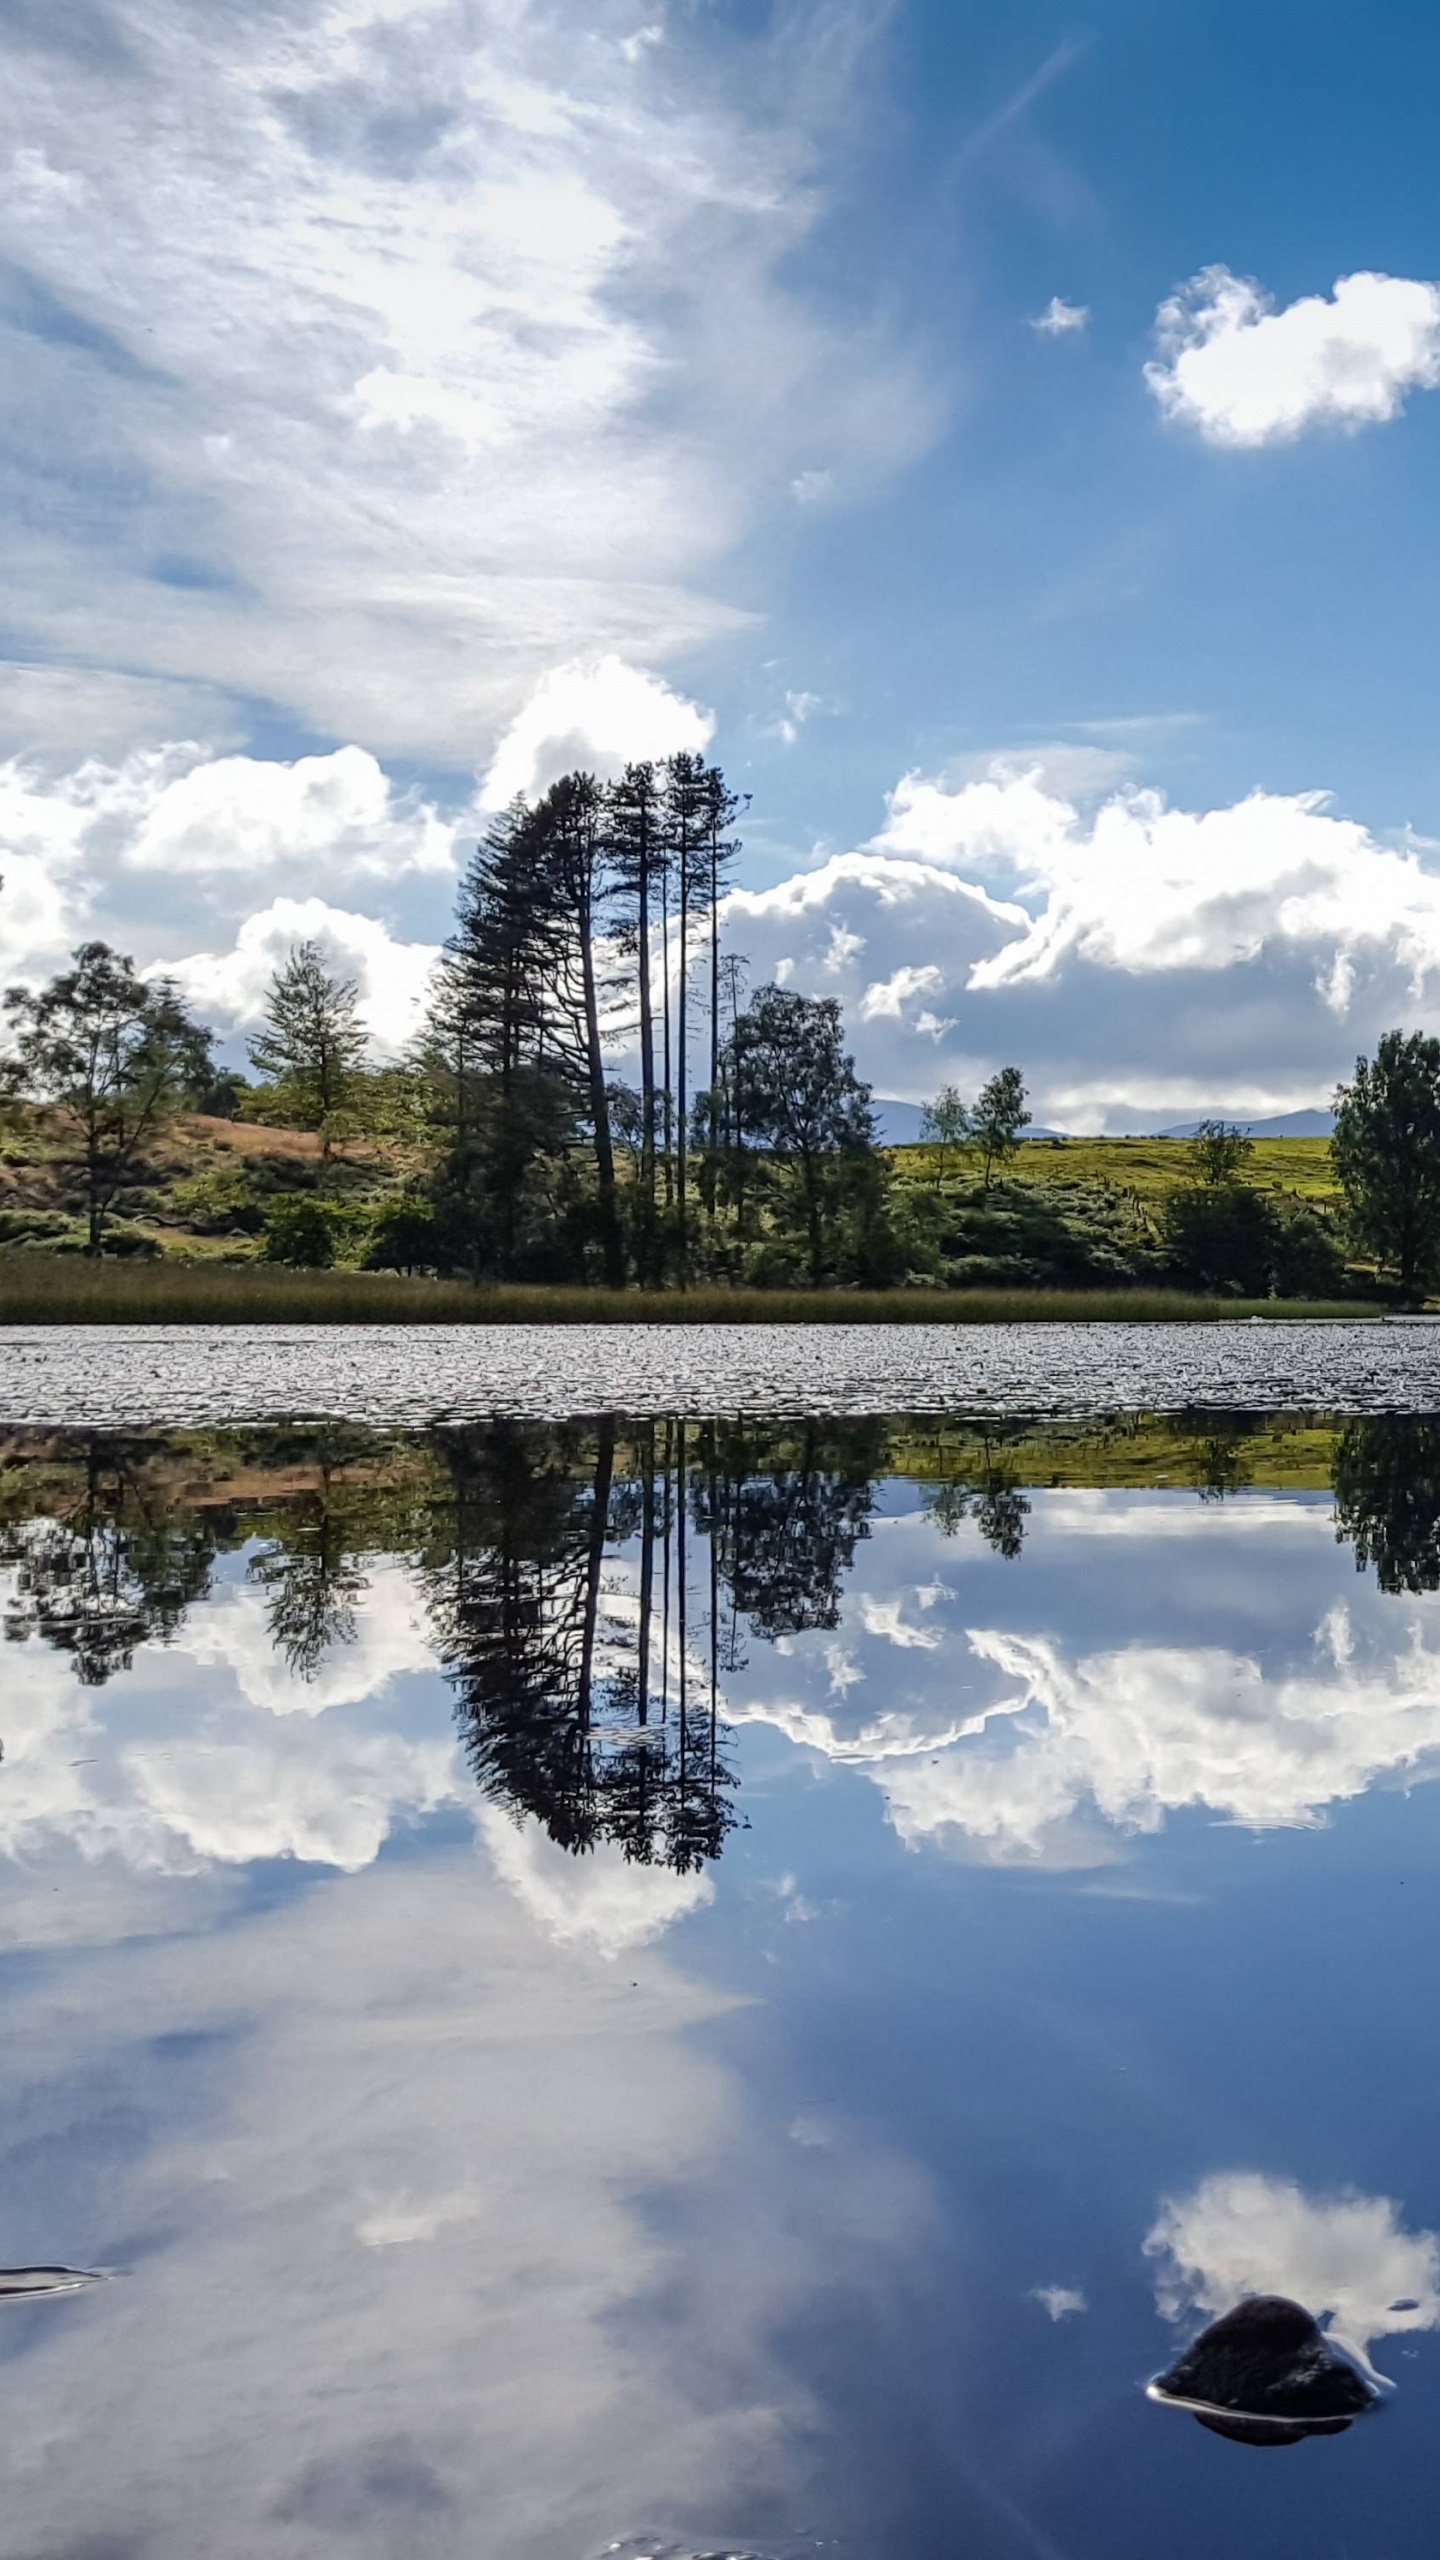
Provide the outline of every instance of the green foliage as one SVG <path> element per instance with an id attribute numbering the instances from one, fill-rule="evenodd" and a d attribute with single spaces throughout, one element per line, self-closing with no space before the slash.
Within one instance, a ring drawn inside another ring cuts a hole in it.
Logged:
<path id="1" fill-rule="evenodd" d="M 1164 1266 L 1152 1228 L 1142 1209 L 1125 1194 L 1095 1183 L 1057 1181 L 1046 1185 L 966 1183 L 940 1193 L 907 1184 L 900 1193 L 913 1216 L 928 1210 L 940 1278 L 952 1285 L 975 1287 L 1059 1286 L 1073 1288 L 1117 1288 L 1157 1278 Z M 908 1267 L 924 1271 L 926 1264 L 915 1254 Z"/>
<path id="2" fill-rule="evenodd" d="M 304 1269 L 319 1270 L 331 1268 L 337 1257 L 337 1244 L 343 1225 L 336 1205 L 312 1195 L 277 1200 L 264 1218 L 265 1260 Z"/>
<path id="3" fill-rule="evenodd" d="M 1381 1038 L 1374 1061 L 1357 1058 L 1353 1082 L 1337 1091 L 1332 1157 L 1356 1240 L 1392 1276 L 1405 1299 L 1416 1300 L 1440 1275 L 1440 1039 L 1395 1031 Z"/>
<path id="4" fill-rule="evenodd" d="M 1410 1416 L 1384 1415 L 1348 1424 L 1336 1449 L 1333 1472 L 1336 1536 L 1354 1542 L 1357 1570 L 1373 1566 L 1382 1593 L 1417 1594 L 1440 1590 L 1440 1423 Z"/>
<path id="5" fill-rule="evenodd" d="M 1165 1210 L 1164 1231 L 1171 1272 L 1183 1285 L 1240 1297 L 1339 1297 L 1346 1292 L 1346 1273 L 1338 1241 L 1322 1216 L 1302 1202 L 1282 1200 L 1239 1182 L 1186 1187 L 1173 1194 Z"/>
<path id="6" fill-rule="evenodd" d="M 813 999 L 773 985 L 763 988 L 735 1027 L 739 1133 L 769 1164 L 772 1197 L 782 1237 L 804 1231 L 807 1274 L 813 1287 L 836 1273 L 842 1250 L 841 1227 L 847 1205 L 857 1201 L 855 1161 L 868 1157 L 877 1164 L 861 1215 L 873 1216 L 883 1175 L 878 1171 L 869 1088 L 860 1081 L 844 1045 L 839 1005 L 832 999 Z"/>
<path id="7" fill-rule="evenodd" d="M 77 948 L 74 967 L 40 990 L 13 988 L 4 999 L 13 1041 L 3 1078 L 9 1091 L 62 1105 L 80 1128 L 86 1197 L 87 1250 L 98 1254 L 117 1193 L 129 1175 L 145 1135 L 167 1114 L 194 1100 L 212 1079 L 211 1036 L 190 1019 L 172 982 L 138 978 L 132 962 L 98 941 Z"/>
<path id="8" fill-rule="evenodd" d="M 334 1143 L 358 1134 L 363 1123 L 361 1105 L 367 1036 L 359 1019 L 356 983 L 327 971 L 320 944 L 310 938 L 294 946 L 270 983 L 264 1028 L 249 1044 L 250 1061 L 273 1089 L 271 1107 L 283 1109 L 287 1125 L 320 1133 L 326 1154 Z"/>
<path id="9" fill-rule="evenodd" d="M 438 1270 L 442 1265 L 443 1251 L 441 1234 L 434 1212 L 426 1202 L 402 1198 L 380 1211 L 374 1221 L 362 1259 L 365 1270 L 392 1270 L 407 1273 Z"/>
<path id="10" fill-rule="evenodd" d="M 265 1223 L 265 1210 L 244 1170 L 237 1164 L 225 1164 L 172 1184 L 166 1208 L 176 1223 L 199 1235 L 258 1235 Z"/>
<path id="11" fill-rule="evenodd" d="M 982 1157 L 984 1190 L 989 1191 L 995 1168 L 1009 1165 L 1017 1152 L 1021 1132 L 1030 1120 L 1023 1077 L 1018 1069 L 1009 1067 L 1002 1069 L 983 1086 L 969 1118 L 970 1138 Z"/>
<path id="12" fill-rule="evenodd" d="M 936 1149 L 938 1156 L 937 1179 L 943 1179 L 948 1170 L 951 1152 L 968 1146 L 972 1137 L 971 1113 L 954 1085 L 948 1083 L 922 1111 L 921 1140 Z"/>
<path id="13" fill-rule="evenodd" d="M 1254 1141 L 1233 1125 L 1217 1119 L 1201 1121 L 1187 1147 L 1187 1169 L 1191 1180 L 1204 1187 L 1230 1189 L 1247 1179 L 1254 1152 Z"/>

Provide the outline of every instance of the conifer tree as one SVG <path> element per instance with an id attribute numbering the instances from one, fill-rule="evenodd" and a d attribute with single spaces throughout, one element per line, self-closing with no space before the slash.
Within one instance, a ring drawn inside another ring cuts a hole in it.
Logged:
<path id="1" fill-rule="evenodd" d="M 640 1200 L 638 1221 L 640 1277 L 648 1283 L 656 1280 L 656 1163 L 657 1113 L 652 934 L 653 907 L 665 861 L 660 796 L 654 763 L 631 763 L 605 796 L 610 865 L 623 910 L 617 933 L 618 948 L 636 957 L 641 1080 Z"/>
<path id="2" fill-rule="evenodd" d="M 296 1126 L 321 1133 L 323 1155 L 329 1155 L 337 1123 L 356 1100 L 369 1042 L 359 1018 L 357 983 L 329 972 L 319 942 L 307 939 L 291 947 L 287 960 L 271 980 L 263 1029 L 249 1044 L 250 1061 L 262 1076 L 279 1086 Z"/>

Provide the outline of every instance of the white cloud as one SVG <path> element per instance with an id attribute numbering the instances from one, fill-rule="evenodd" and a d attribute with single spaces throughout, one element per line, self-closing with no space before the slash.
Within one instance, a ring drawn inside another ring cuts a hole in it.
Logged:
<path id="1" fill-rule="evenodd" d="M 1088 326 L 1090 315 L 1088 306 L 1070 303 L 1057 295 L 1052 297 L 1044 310 L 1031 321 L 1031 327 L 1039 334 L 1056 338 L 1083 333 Z"/>
<path id="2" fill-rule="evenodd" d="M 376 918 L 332 907 L 320 899 L 276 898 L 268 908 L 247 918 L 228 952 L 191 954 L 165 964 L 201 1018 L 229 1032 L 255 1026 L 264 1016 L 267 987 L 294 945 L 309 938 L 318 942 L 331 966 L 355 979 L 362 1018 L 382 1051 L 393 1055 L 416 1029 L 440 946 L 399 941 Z"/>
<path id="3" fill-rule="evenodd" d="M 548 1939 L 558 1946 L 585 1946 L 611 1961 L 659 1938 L 675 1921 L 714 1902 L 715 1886 L 710 1871 L 700 1868 L 688 1874 L 626 1860 L 617 1845 L 604 1842 L 582 1857 L 571 1855 L 531 1818 L 518 1823 L 497 1806 L 482 1805 L 476 1820 L 493 1868 Z"/>
<path id="4" fill-rule="evenodd" d="M 934 440 L 942 405 L 878 322 L 834 321 L 794 281 L 794 258 L 845 171 L 835 141 L 860 78 L 858 41 L 822 21 L 715 44 L 680 24 L 657 31 L 616 0 L 478 10 L 464 0 L 296 0 L 281 11 L 168 0 L 107 0 L 64 46 L 37 43 L 6 13 L 0 143 L 7 167 L 0 247 L 18 285 L 5 315 L 4 431 L 16 526 L 7 558 L 7 618 L 27 659 L 210 691 L 228 704 L 274 703 L 309 733 L 462 767 L 473 764 L 548 666 L 609 653 L 657 664 L 747 623 L 720 589 L 725 563 L 808 472 L 860 489 Z"/>
<path id="5" fill-rule="evenodd" d="M 559 666 L 545 675 L 500 740 L 485 777 L 480 805 L 489 811 L 503 808 L 518 795 L 533 799 L 568 770 L 589 770 L 607 779 L 617 775 L 628 761 L 658 760 L 675 753 L 703 751 L 714 732 L 714 715 L 675 692 L 664 682 L 610 655 L 592 663 Z"/>
<path id="6" fill-rule="evenodd" d="M 4 847 L 0 906 L 4 927 L 0 980 L 12 981 L 53 969 L 99 914 L 109 936 L 149 960 L 168 939 L 171 950 L 187 910 L 244 917 L 264 883 L 284 878 L 290 905 L 307 889 L 391 890 L 411 880 L 449 885 L 456 871 L 460 822 L 447 819 L 421 793 L 397 790 L 372 756 L 356 746 L 288 762 L 242 755 L 214 756 L 203 746 L 189 743 L 140 748 L 116 764 L 96 757 L 59 771 L 16 757 L 0 765 L 0 841 Z M 226 1021 L 254 1019 L 254 1008 L 242 991 L 247 953 L 274 945 L 281 930 L 252 914 L 232 959 L 185 962 L 196 995 Z M 347 937 L 362 967 L 386 945 L 385 929 L 367 917 L 354 917 Z M 378 1019 L 393 1012 L 390 963 L 381 961 L 373 988 Z M 416 970 L 402 958 L 396 1004 L 404 1012 Z M 112 925 L 106 907 L 123 909 L 124 922 Z M 164 884 L 158 913 L 151 884 Z"/>
<path id="7" fill-rule="evenodd" d="M 1273 1674 L 1255 1656 L 1214 1648 L 1133 1644 L 1073 1659 L 1051 1638 L 972 1628 L 970 1650 L 1012 1686 L 973 1714 L 951 1746 L 885 1768 L 882 1780 L 894 1826 L 911 1843 L 950 1831 L 979 1845 L 987 1857 L 1024 1862 L 1052 1857 L 1074 1825 L 1098 1818 L 1110 1834 L 1158 1832 L 1169 1814 L 1191 1806 L 1253 1828 L 1315 1825 L 1331 1806 L 1360 1796 L 1382 1776 L 1431 1768 L 1440 1749 L 1440 1658 L 1416 1638 L 1361 1666 L 1351 1658 Z"/>
<path id="8" fill-rule="evenodd" d="M 1059 2323 L 1069 2316 L 1084 2313 L 1088 2307 L 1084 2293 L 1078 2290 L 1057 2285 L 1032 2289 L 1031 2297 L 1045 2309 L 1052 2322 Z"/>
<path id="9" fill-rule="evenodd" d="M 859 1004 L 859 1018 L 866 1022 L 888 1017 L 898 1021 L 913 998 L 918 995 L 940 991 L 944 984 L 944 973 L 940 967 L 933 965 L 904 966 L 894 971 L 888 979 L 871 983 L 865 990 Z"/>
<path id="10" fill-rule="evenodd" d="M 398 1821 L 472 1796 L 453 1736 L 445 1726 L 414 1737 L 357 1712 L 383 1700 L 397 1676 L 433 1665 L 410 1579 L 398 1568 L 379 1563 L 354 1604 L 355 1630 L 310 1686 L 284 1680 L 274 1660 L 261 1587 L 231 1579 L 189 1617 L 172 1644 L 142 1646 L 126 1688 L 126 1714 L 114 1714 L 118 1688 L 102 1694 L 79 1684 L 70 1658 L 34 1641 L 12 1652 L 6 1703 L 5 1761 L 8 1783 L 0 1799 L 0 1855 L 24 1865 L 71 1848 L 89 1865 L 114 1861 L 141 1878 L 182 1875 L 283 1856 L 353 1871 L 371 1863 Z"/>
<path id="11" fill-rule="evenodd" d="M 1204 270 L 1157 311 L 1158 359 L 1146 366 L 1146 380 L 1165 414 L 1195 427 L 1211 443 L 1245 449 L 1292 440 L 1313 426 L 1330 425 L 1351 431 L 1398 416 L 1408 390 L 1433 388 L 1440 379 L 1440 285 L 1362 271 L 1337 280 L 1331 296 L 1308 295 L 1280 310 L 1257 284 L 1216 265 Z"/>
<path id="12" fill-rule="evenodd" d="M 127 798 L 137 823 L 121 857 L 132 870 L 188 876 L 233 871 L 253 878 L 283 868 L 292 875 L 318 864 L 350 879 L 389 881 L 413 871 L 449 878 L 455 870 L 455 831 L 418 794 L 398 795 L 371 754 L 351 746 L 288 763 L 238 756 L 194 761 L 187 770 L 175 770 L 175 756 L 137 758 L 126 776 L 116 776 L 111 797 L 122 808 Z"/>
<path id="13" fill-rule="evenodd" d="M 1071 1126 L 1154 1125 L 1220 1106 L 1252 1117 L 1325 1101 L 1360 1049 L 1401 1016 L 1429 1028 L 1440 1015 L 1440 875 L 1427 840 L 1384 841 L 1359 821 L 1334 813 L 1322 793 L 1255 793 L 1225 808 L 1177 809 L 1156 792 L 1123 786 L 1088 807 L 1013 758 L 994 758 L 988 772 L 959 779 L 908 774 L 891 795 L 884 825 L 866 845 L 728 902 L 729 932 L 760 978 L 786 963 L 789 984 L 841 997 L 862 1071 L 880 1092 L 925 1098 L 944 1080 L 970 1089 L 1001 1063 L 1022 1063 L 1040 1118 Z"/>
<path id="14" fill-rule="evenodd" d="M 1299 2301 L 1318 2318 L 1329 2312 L 1331 2334 L 1368 2365 L 1368 2349 L 1378 2339 L 1440 2327 L 1440 2242 L 1432 2231 L 1406 2232 L 1394 2201 L 1352 2192 L 1316 2198 L 1294 2183 L 1247 2170 L 1211 2175 L 1187 2196 L 1166 2201 L 1143 2246 L 1160 2263 L 1156 2290 L 1162 2315 L 1174 2322 L 1197 2310 L 1214 2319 L 1255 2293 L 1277 2293 Z"/>

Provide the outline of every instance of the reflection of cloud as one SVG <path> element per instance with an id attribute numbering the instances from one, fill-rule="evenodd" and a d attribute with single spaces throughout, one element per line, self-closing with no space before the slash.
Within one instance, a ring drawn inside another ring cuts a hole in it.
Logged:
<path id="1" fill-rule="evenodd" d="M 902 1649 L 936 1650 L 943 1639 L 940 1630 L 934 1627 L 917 1627 L 902 1617 L 903 1599 L 897 1598 L 883 1602 L 866 1597 L 860 1602 L 860 1623 L 867 1634 L 879 1637 Z"/>
<path id="2" fill-rule="evenodd" d="M 1059 2323 L 1067 2317 L 1086 2312 L 1088 2307 L 1084 2293 L 1078 2290 L 1057 2285 L 1032 2288 L 1031 2298 L 1044 2308 L 1053 2322 Z"/>
<path id="3" fill-rule="evenodd" d="M 374 1699 L 398 1676 L 434 1670 L 435 1654 L 413 1577 L 400 1564 L 365 1559 L 365 1587 L 353 1601 L 354 1636 L 350 1641 L 333 1645 L 311 1681 L 298 1681 L 288 1670 L 269 1633 L 265 1617 L 270 1595 L 255 1585 L 230 1583 L 218 1589 L 204 1607 L 194 1612 L 168 1650 L 210 1668 L 228 1670 L 245 1702 L 279 1716 L 320 1714 L 331 1708 Z"/>
<path id="4" fill-rule="evenodd" d="M 969 1632 L 972 1652 L 1017 1686 L 979 1713 L 951 1750 L 884 1773 L 891 1818 L 910 1842 L 954 1827 L 1002 1857 L 1040 1857 L 1056 1831 L 1087 1806 L 1120 1830 L 1155 1831 L 1169 1811 L 1195 1805 L 1255 1827 L 1314 1824 L 1330 1804 L 1355 1797 L 1387 1772 L 1413 1768 L 1440 1747 L 1440 1659 L 1414 1636 L 1390 1661 L 1362 1666 L 1347 1658 L 1275 1678 L 1255 1659 L 1220 1649 L 1138 1646 L 1071 1660 L 1056 1642 L 993 1630 Z"/>
<path id="5" fill-rule="evenodd" d="M 1377 2339 L 1440 2326 L 1440 2241 L 1433 2232 L 1404 2232 L 1393 2200 L 1348 2192 L 1325 2199 L 1307 2195 L 1296 2183 L 1243 2171 L 1217 2174 L 1203 2181 L 1188 2197 L 1166 2201 L 1143 2246 L 1158 2261 L 1157 2298 L 1163 2316 L 1175 2321 L 1197 2311 L 1213 2319 L 1250 2294 L 1277 2293 L 1299 2301 L 1317 2317 L 1330 2313 L 1330 2334 L 1368 2364 L 1368 2346 Z"/>
<path id="6" fill-rule="evenodd" d="M 837 2282 L 892 2311 L 896 2270 L 913 2265 L 930 2230 L 925 2182 L 855 2137 L 807 2150 L 746 2106 L 742 2085 L 704 2045 L 718 2001 L 655 1955 L 623 1973 L 550 1947 L 477 1861 L 458 1851 L 332 1879 L 222 1928 L 33 1973 L 7 2012 L 7 2090 L 25 2128 L 26 2206 L 102 2264 L 123 2234 L 131 2276 L 48 2328 L 7 2371 L 7 2540 L 16 2551 L 143 2550 L 149 2560 L 195 2560 L 196 2482 L 203 2483 L 206 2560 L 337 2549 L 416 2560 L 555 2560 L 658 2520 L 685 2550 L 746 2547 L 767 2516 L 809 2505 L 832 2451 L 778 2341 L 813 2319 Z M 76 2060 L 84 2082 L 138 2103 L 97 2187 L 90 2154 L 46 2135 L 73 2122 Z M 185 2083 L 151 2106 L 157 2038 Z"/>
<path id="7" fill-rule="evenodd" d="M 0 1854 L 25 1862 L 68 1845 L 87 1863 L 114 1857 L 140 1875 L 188 1875 L 213 1861 L 224 1865 L 285 1856 L 355 1869 L 372 1861 L 399 1817 L 434 1810 L 468 1792 L 447 1717 L 415 1739 L 355 1712 L 384 1694 L 395 1675 L 429 1667 L 433 1658 L 416 1624 L 413 1590 L 400 1568 L 381 1565 L 356 1603 L 354 1642 L 337 1647 L 312 1686 L 283 1680 L 265 1629 L 265 1593 L 244 1584 L 222 1584 L 213 1600 L 194 1612 L 173 1645 L 140 1647 L 134 1668 L 101 1697 L 77 1684 L 69 1658 L 34 1643 L 13 1655 L 6 1700 L 4 1785 L 0 1790 Z"/>
<path id="8" fill-rule="evenodd" d="M 609 1959 L 660 1937 L 676 1920 L 713 1902 L 716 1888 L 708 1869 L 681 1875 L 670 1868 L 629 1863 L 616 1843 L 602 1843 L 582 1856 L 574 1856 L 551 1840 L 542 1825 L 530 1819 L 518 1823 L 497 1806 L 481 1805 L 476 1820 L 496 1872 L 548 1938 L 558 1945 L 587 1945 Z"/>

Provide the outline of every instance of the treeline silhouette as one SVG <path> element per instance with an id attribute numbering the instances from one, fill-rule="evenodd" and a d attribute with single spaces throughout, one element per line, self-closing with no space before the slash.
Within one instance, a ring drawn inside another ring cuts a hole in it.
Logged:
<path id="1" fill-rule="evenodd" d="M 79 1681 L 93 1689 L 132 1667 L 140 1645 L 172 1641 L 231 1556 L 264 1598 L 268 1637 L 295 1680 L 309 1683 L 357 1631 L 357 1608 L 377 1559 L 394 1556 L 416 1579 L 468 1762 L 483 1795 L 578 1855 L 610 1842 L 629 1860 L 687 1872 L 719 1856 L 740 1815 L 724 1709 L 725 1682 L 745 1666 L 747 1645 L 837 1627 L 858 1547 L 869 1536 L 892 1455 L 892 1427 L 881 1420 L 753 1426 L 731 1421 L 624 1424 L 614 1419 L 560 1426 L 497 1422 L 426 1436 L 379 1438 L 345 1427 L 250 1435 L 244 1446 L 163 1465 L 153 1440 L 90 1436 L 0 1455 L 0 1560 L 12 1573 L 2 1632 L 11 1645 L 34 1639 L 71 1657 Z M 1336 1532 L 1387 1595 L 1440 1590 L 1440 1419 L 1386 1414 L 1345 1424 L 1332 1458 Z M 1030 1513 L 1023 1442 L 999 1431 L 967 1435 L 963 1463 L 918 1436 L 915 1451 L 944 1469 L 922 1492 L 927 1512 L 946 1535 L 970 1522 L 999 1559 L 1020 1557 Z M 1267 1427 L 1259 1416 L 1176 1439 L 1201 1498 L 1225 1498 L 1250 1480 L 1245 1447 Z M 205 1491 L 206 1463 L 221 1477 L 219 1493 Z"/>

